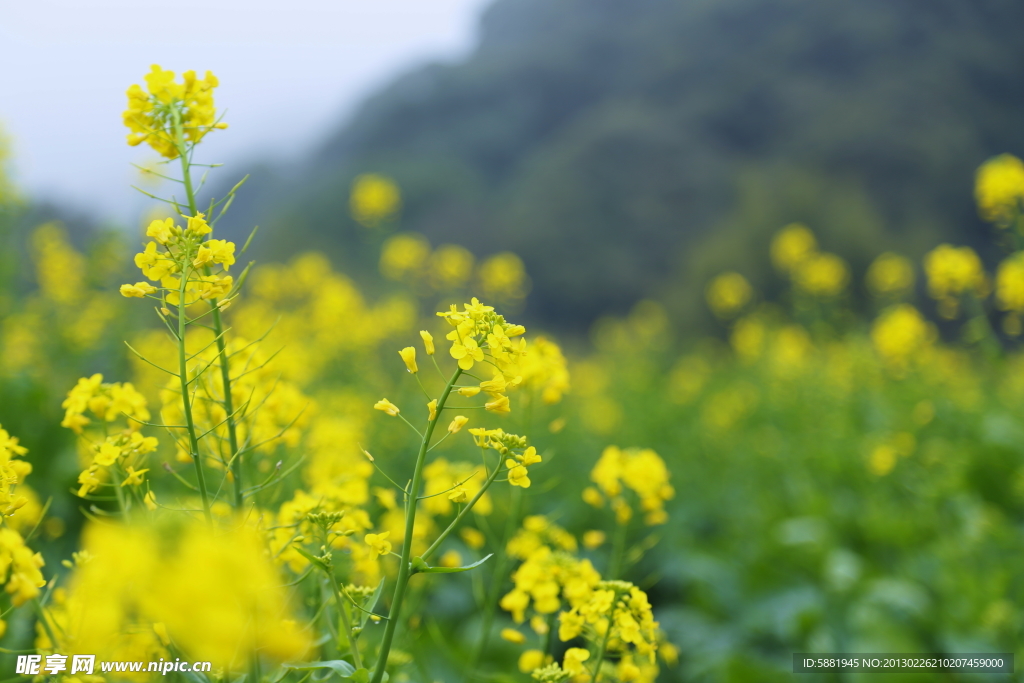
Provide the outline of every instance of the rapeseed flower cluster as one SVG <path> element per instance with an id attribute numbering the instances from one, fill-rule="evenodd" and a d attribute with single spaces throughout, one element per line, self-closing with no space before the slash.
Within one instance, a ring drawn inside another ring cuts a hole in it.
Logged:
<path id="1" fill-rule="evenodd" d="M 215 301 L 226 296 L 232 291 L 234 280 L 228 271 L 235 262 L 235 243 L 206 237 L 213 231 L 204 214 L 198 213 L 193 216 L 186 216 L 186 228 L 176 225 L 174 218 L 152 221 L 145 234 L 152 239 L 141 253 L 135 255 L 135 264 L 149 280 L 160 283 L 159 287 L 143 282 L 121 285 L 121 295 L 130 298 L 150 297 L 160 291 L 158 298 L 164 306 L 190 306 L 199 301 Z"/>
<path id="2" fill-rule="evenodd" d="M 818 251 L 817 241 L 810 229 L 801 224 L 792 224 L 782 229 L 773 239 L 771 245 L 771 259 L 776 268 L 787 275 L 799 291 L 812 296 L 828 299 L 839 295 L 845 288 L 849 280 L 849 270 L 845 262 L 835 254 Z"/>
<path id="3" fill-rule="evenodd" d="M 941 316 L 948 319 L 954 319 L 959 311 L 961 297 L 967 295 L 979 298 L 987 297 L 990 287 L 989 282 L 978 256 L 969 246 L 957 247 L 947 244 L 941 244 L 925 256 L 924 263 L 929 295 L 938 301 L 938 309 Z"/>
<path id="4" fill-rule="evenodd" d="M 27 454 L 27 449 L 19 444 L 19 440 L 0 426 L 0 521 L 0 581 L 15 607 L 22 605 L 38 596 L 46 582 L 41 572 L 44 562 L 42 556 L 30 549 L 16 526 L 15 518 L 25 517 L 28 511 L 23 509 L 30 500 L 19 489 L 33 469 L 29 463 L 20 458 Z M 0 618 L 0 638 L 6 632 L 7 624 Z"/>
<path id="5" fill-rule="evenodd" d="M 913 264 L 903 256 L 890 252 L 885 252 L 877 257 L 871 264 L 866 275 L 866 283 L 869 290 L 872 294 L 881 299 L 894 299 L 906 295 L 913 289 L 915 278 Z"/>
<path id="6" fill-rule="evenodd" d="M 458 292 L 473 284 L 489 299 L 509 304 L 520 302 L 529 291 L 530 281 L 522 260 L 510 251 L 489 256 L 477 264 L 474 255 L 462 246 L 447 244 L 433 249 L 425 237 L 416 233 L 399 233 L 386 240 L 382 248 L 379 266 L 381 274 L 388 279 L 409 284 L 421 295 Z"/>
<path id="7" fill-rule="evenodd" d="M 362 225 L 373 228 L 388 220 L 394 218 L 401 208 L 401 196 L 398 186 L 388 177 L 378 174 L 361 174 L 353 181 L 350 197 L 350 208 L 353 218 Z"/>
<path id="8" fill-rule="evenodd" d="M 198 78 L 192 70 L 183 73 L 181 83 L 175 81 L 175 73 L 152 64 L 150 73 L 145 76 L 146 88 L 133 84 L 127 91 L 128 107 L 123 116 L 124 123 L 131 132 L 127 137 L 129 145 L 136 146 L 145 143 L 166 159 L 175 159 L 184 154 L 184 140 L 191 146 L 200 142 L 207 133 L 214 129 L 224 129 L 228 125 L 217 120 L 212 91 L 219 85 L 218 79 L 208 70 L 204 78 Z"/>
<path id="9" fill-rule="evenodd" d="M 672 499 L 676 493 L 669 483 L 670 474 L 662 458 L 651 449 L 621 449 L 616 446 L 607 446 L 591 472 L 591 479 L 598 487 L 585 489 L 584 499 L 589 505 L 600 506 L 608 499 L 619 523 L 624 524 L 631 519 L 633 508 L 624 496 L 626 490 L 632 491 L 638 499 L 640 511 L 644 512 L 644 522 L 649 525 L 663 524 L 668 519 L 664 507 L 665 502 Z"/>
<path id="10" fill-rule="evenodd" d="M 746 278 L 735 272 L 726 272 L 715 277 L 709 284 L 705 293 L 706 299 L 713 313 L 720 318 L 729 319 L 739 314 L 752 298 L 753 290 Z"/>
<path id="11" fill-rule="evenodd" d="M 1024 162 L 1011 154 L 1002 154 L 988 160 L 977 169 L 975 188 L 975 196 L 979 214 L 985 220 L 993 223 L 1002 228 L 1008 227 L 1024 210 Z"/>

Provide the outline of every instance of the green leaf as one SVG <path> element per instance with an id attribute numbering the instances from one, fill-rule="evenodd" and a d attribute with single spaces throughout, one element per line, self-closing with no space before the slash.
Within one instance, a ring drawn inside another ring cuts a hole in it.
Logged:
<path id="1" fill-rule="evenodd" d="M 282 664 L 284 668 L 292 669 L 300 671 L 305 671 L 321 669 L 330 669 L 342 679 L 350 680 L 357 671 L 351 664 L 343 660 L 331 660 L 329 661 L 321 661 L 298 664 Z M 317 680 L 326 680 L 330 675 L 318 678 L 314 676 Z M 364 668 L 359 671 L 365 671 Z"/>
<path id="2" fill-rule="evenodd" d="M 417 567 L 414 562 L 414 573 L 453 573 L 464 572 L 476 568 L 488 560 L 494 554 L 489 554 L 473 564 L 463 567 Z"/>
<path id="3" fill-rule="evenodd" d="M 291 547 L 315 565 L 326 571 L 329 569 L 322 560 L 305 550 L 300 546 L 293 544 Z"/>
<path id="4" fill-rule="evenodd" d="M 359 627 L 364 628 L 370 616 L 369 613 L 374 611 L 374 609 L 382 594 L 384 586 L 384 578 L 381 579 L 373 594 L 371 594 L 363 604 L 361 609 L 366 610 L 360 613 L 361 615 Z"/>

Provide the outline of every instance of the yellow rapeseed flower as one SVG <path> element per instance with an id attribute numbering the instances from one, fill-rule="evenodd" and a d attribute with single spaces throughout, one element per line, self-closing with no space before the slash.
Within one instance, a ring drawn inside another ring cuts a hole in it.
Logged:
<path id="1" fill-rule="evenodd" d="M 393 217 L 401 209 L 401 195 L 398 187 L 392 179 L 379 174 L 368 173 L 357 176 L 353 182 L 350 197 L 350 209 L 353 219 L 367 227 L 373 228 Z"/>
<path id="2" fill-rule="evenodd" d="M 705 294 L 708 304 L 712 311 L 717 317 L 725 319 L 731 318 L 739 313 L 752 297 L 753 291 L 748 281 L 741 274 L 734 272 L 727 272 L 719 275 L 712 280 L 707 287 Z"/>
<path id="3" fill-rule="evenodd" d="M 881 297 L 896 296 L 910 291 L 914 284 L 914 269 L 910 260 L 891 252 L 885 252 L 877 257 L 869 267 L 866 277 L 866 282 L 869 290 L 876 296 Z"/>
<path id="4" fill-rule="evenodd" d="M 384 412 L 391 416 L 397 416 L 400 412 L 399 408 L 385 398 L 383 398 L 374 404 L 374 409 Z"/>
<path id="5" fill-rule="evenodd" d="M 410 346 L 402 349 L 398 352 L 410 373 L 418 373 L 418 368 L 416 360 L 416 349 Z"/>
<path id="6" fill-rule="evenodd" d="M 776 268 L 784 272 L 791 272 L 817 251 L 817 242 L 812 232 L 803 224 L 795 223 L 785 226 L 773 239 L 770 248 L 771 259 Z"/>
<path id="7" fill-rule="evenodd" d="M 876 351 L 886 362 L 898 369 L 904 368 L 910 360 L 931 345 L 936 336 L 934 328 L 924 318 L 917 309 L 908 304 L 901 304 L 885 310 L 872 325 L 871 338 Z"/>
<path id="8" fill-rule="evenodd" d="M 390 535 L 390 531 L 385 531 L 379 534 L 375 534 L 371 533 L 364 536 L 364 541 L 371 549 L 375 556 L 386 555 L 390 553 L 392 549 L 392 545 L 387 539 Z"/>
<path id="9" fill-rule="evenodd" d="M 843 291 L 849 279 L 849 272 L 845 262 L 835 254 L 817 252 L 806 256 L 792 271 L 794 282 L 799 289 L 812 295 L 824 297 L 834 297 Z"/>
<path id="10" fill-rule="evenodd" d="M 996 274 L 995 291 L 997 304 L 1001 310 L 1020 312 L 1024 311 L 1024 252 L 1016 252 L 1004 260 L 999 266 Z"/>
<path id="11" fill-rule="evenodd" d="M 419 333 L 422 339 L 425 349 L 426 354 L 431 356 L 435 354 L 435 349 L 432 335 L 428 331 L 422 330 Z"/>
<path id="12" fill-rule="evenodd" d="M 448 428 L 449 433 L 453 434 L 458 433 L 469 420 L 469 418 L 461 415 L 456 415 L 453 419 Z"/>
<path id="13" fill-rule="evenodd" d="M 526 639 L 525 635 L 521 632 L 515 629 L 509 628 L 503 628 L 500 634 L 502 639 L 517 645 L 525 643 Z"/>
<path id="14" fill-rule="evenodd" d="M 182 130 L 183 144 L 197 144 L 210 130 L 226 128 L 226 124 L 217 122 L 213 96 L 213 91 L 220 83 L 211 72 L 207 71 L 204 79 L 197 78 L 194 71 L 183 72 L 181 83 L 175 82 L 175 72 L 164 70 L 157 65 L 152 65 L 150 73 L 145 75 L 146 89 L 134 84 L 127 90 L 128 106 L 123 115 L 123 122 L 131 130 L 127 137 L 129 145 L 136 146 L 145 142 L 157 152 L 168 159 L 178 158 L 182 150 L 178 148 L 175 121 L 179 119 Z"/>
<path id="15" fill-rule="evenodd" d="M 984 220 L 993 222 L 1002 227 L 1006 227 L 1012 219 L 1024 209 L 1024 162 L 1011 154 L 1002 154 L 988 160 L 979 167 L 976 176 L 975 195 L 979 213 Z"/>

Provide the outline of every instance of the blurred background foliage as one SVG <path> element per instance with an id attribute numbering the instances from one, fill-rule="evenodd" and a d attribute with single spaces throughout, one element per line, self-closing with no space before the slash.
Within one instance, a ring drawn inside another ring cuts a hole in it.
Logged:
<path id="1" fill-rule="evenodd" d="M 970 191 L 973 170 L 989 155 L 1024 149 L 1023 48 L 1015 29 L 1024 21 L 1024 8 L 1011 0 L 944 0 L 924 4 L 878 0 L 826 6 L 804 0 L 639 1 L 497 0 L 483 17 L 478 50 L 459 64 L 430 66 L 408 74 L 374 96 L 327 140 L 316 155 L 289 173 L 260 169 L 230 221 L 239 236 L 255 223 L 269 228 L 263 254 L 287 253 L 301 244 L 324 250 L 348 269 L 372 266 L 375 257 L 344 208 L 354 176 L 371 170 L 395 177 L 404 191 L 403 225 L 436 243 L 460 243 L 476 254 L 508 249 L 520 255 L 534 278 L 528 317 L 566 331 L 582 332 L 604 312 L 624 313 L 639 297 L 667 302 L 679 324 L 703 330 L 710 321 L 699 305 L 700 283 L 723 268 L 739 267 L 760 285 L 768 274 L 759 258 L 772 232 L 792 220 L 813 226 L 826 246 L 857 265 L 865 265 L 877 248 L 898 248 L 917 258 L 939 239 L 982 244 Z"/>
<path id="2" fill-rule="evenodd" d="M 339 416 L 346 449 L 363 437 L 391 447 L 402 439 L 370 425 L 372 401 L 382 394 L 403 399 L 396 348 L 410 344 L 426 313 L 478 293 L 567 343 L 571 386 L 563 404 L 531 416 L 539 440 L 556 454 L 526 511 L 547 513 L 576 534 L 595 527 L 604 514 L 582 503 L 586 472 L 606 445 L 651 447 L 668 461 L 675 490 L 668 524 L 636 535 L 630 578 L 646 590 L 680 659 L 659 681 L 789 681 L 792 651 L 1004 651 L 1021 655 L 1024 591 L 1017 568 L 1024 564 L 1024 366 L 1012 318 L 984 287 L 927 295 L 922 260 L 940 241 L 973 246 L 992 274 L 1005 238 L 979 219 L 972 192 L 976 167 L 995 153 L 1024 151 L 1024 44 L 1018 39 L 1024 5 L 1006 0 L 824 4 L 795 0 L 667 1 L 497 0 L 484 17 L 479 49 L 460 65 L 432 66 L 406 75 L 371 99 L 298 169 L 258 167 L 222 226 L 237 238 L 259 223 L 252 288 L 242 304 L 250 336 L 281 315 L 282 375 Z M 145 349 L 151 334 L 115 294 L 139 240 L 137 232 L 92 225 L 64 209 L 34 205 L 0 175 L 0 423 L 29 447 L 38 501 L 54 498 L 42 527 L 49 567 L 74 548 L 78 501 L 69 494 L 79 467 L 71 435 L 59 429 L 62 397 L 78 377 L 100 371 L 112 381 L 132 380 L 153 400 L 160 384 L 143 365 L 130 363 L 122 339 Z M 431 597 L 431 612 L 450 639 L 443 649 L 424 628 L 415 645 L 432 670 L 455 675 L 452 660 L 474 640 L 474 607 L 446 589 Z M 815 276 L 787 267 L 776 235 L 794 221 L 808 225 L 825 256 Z M 909 277 L 886 275 L 872 265 L 884 250 L 905 254 Z M 518 650 L 500 643 L 488 666 L 511 673 Z M 743 276 L 715 281 L 724 270 Z"/>

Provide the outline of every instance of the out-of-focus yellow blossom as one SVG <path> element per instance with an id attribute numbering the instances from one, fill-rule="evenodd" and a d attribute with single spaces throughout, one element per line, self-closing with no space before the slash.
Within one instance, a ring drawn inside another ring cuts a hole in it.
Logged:
<path id="1" fill-rule="evenodd" d="M 542 546 L 533 552 L 513 574 L 514 589 L 501 598 L 500 607 L 511 613 L 516 624 L 525 621 L 527 609 L 531 607 L 539 614 L 554 614 L 562 608 L 563 602 L 571 608 L 584 603 L 600 580 L 600 576 L 588 560 L 580 560 L 563 551 L 556 552 L 547 546 Z"/>
<path id="2" fill-rule="evenodd" d="M 554 342 L 544 337 L 540 336 L 532 340 L 530 351 L 520 359 L 523 387 L 530 390 L 539 390 L 542 401 L 548 405 L 558 403 L 570 389 L 570 377 L 566 360 L 559 346 Z"/>
<path id="3" fill-rule="evenodd" d="M 818 252 L 810 255 L 799 263 L 793 271 L 794 282 L 799 289 L 811 295 L 823 297 L 833 297 L 841 293 L 846 286 L 849 279 L 849 271 L 844 261 L 834 254 Z"/>
<path id="4" fill-rule="evenodd" d="M 427 331 L 421 330 L 419 333 L 422 339 L 424 346 L 426 354 L 431 356 L 435 354 L 435 349 L 433 340 L 433 336 Z"/>
<path id="5" fill-rule="evenodd" d="M 604 506 L 605 500 L 598 489 L 589 485 L 582 491 L 582 499 L 589 505 L 596 508 L 600 508 Z"/>
<path id="6" fill-rule="evenodd" d="M 438 290 L 445 291 L 461 287 L 467 283 L 471 277 L 474 263 L 474 257 L 468 250 L 463 247 L 455 245 L 442 245 L 435 250 L 429 260 L 429 275 L 431 284 Z"/>
<path id="7" fill-rule="evenodd" d="M 872 449 L 868 462 L 870 470 L 877 476 L 883 476 L 889 473 L 895 465 L 897 460 L 897 454 L 895 449 L 889 444 L 879 444 Z"/>
<path id="8" fill-rule="evenodd" d="M 414 374 L 418 372 L 418 368 L 416 360 L 416 349 L 410 346 L 402 349 L 398 352 L 406 366 L 409 372 Z"/>
<path id="9" fill-rule="evenodd" d="M 383 398 L 374 404 L 374 409 L 384 412 L 391 416 L 397 416 L 400 412 L 399 408 L 385 398 Z"/>
<path id="10" fill-rule="evenodd" d="M 517 665 L 520 672 L 525 673 L 529 673 L 536 669 L 540 668 L 545 662 L 545 655 L 542 651 L 534 649 L 523 651 L 518 660 Z"/>
<path id="11" fill-rule="evenodd" d="M 595 549 L 603 545 L 606 539 L 606 535 L 603 531 L 597 530 L 588 530 L 583 534 L 582 541 L 583 545 L 588 549 Z"/>
<path id="12" fill-rule="evenodd" d="M 1024 311 L 1024 252 L 1016 252 L 1007 258 L 999 265 L 996 275 L 995 287 L 996 301 L 1001 310 L 1020 312 Z"/>
<path id="13" fill-rule="evenodd" d="M 357 176 L 353 182 L 350 195 L 350 209 L 353 219 L 367 227 L 373 228 L 395 217 L 401 208 L 401 194 L 397 185 L 391 178 L 378 174 L 369 173 Z"/>
<path id="14" fill-rule="evenodd" d="M 152 633 L 152 624 L 161 624 L 166 637 L 191 658 L 212 661 L 217 667 L 247 666 L 249 653 L 258 648 L 262 656 L 283 660 L 301 657 L 309 647 L 308 636 L 290 620 L 286 592 L 257 534 L 245 528 L 215 529 L 185 520 L 164 520 L 158 525 L 89 525 L 83 535 L 83 548 L 94 559 L 75 568 L 68 593 L 66 622 L 57 650 L 66 653 L 93 653 L 105 659 L 141 631 Z"/>
<path id="15" fill-rule="evenodd" d="M 914 283 L 914 268 L 909 259 L 891 252 L 885 252 L 877 257 L 870 265 L 866 275 L 866 281 L 869 291 L 875 296 L 884 298 L 902 295 L 912 290 Z"/>
<path id="16" fill-rule="evenodd" d="M 575 537 L 565 529 L 541 515 L 530 515 L 523 520 L 522 526 L 508 543 L 507 551 L 510 556 L 521 560 L 526 560 L 542 547 L 547 546 L 556 550 L 572 553 L 578 549 Z"/>
<path id="17" fill-rule="evenodd" d="M 40 570 L 45 565 L 42 556 L 38 553 L 34 553 L 26 546 L 23 537 L 16 531 L 6 526 L 0 528 L 0 583 L 5 583 L 5 590 L 11 597 L 12 605 L 19 606 L 39 595 L 40 590 L 46 583 Z"/>
<path id="18" fill-rule="evenodd" d="M 748 281 L 741 274 L 734 272 L 726 272 L 715 277 L 708 285 L 705 292 L 707 302 L 713 313 L 719 318 L 728 319 L 735 317 L 751 299 L 753 295 L 753 291 Z"/>
<path id="19" fill-rule="evenodd" d="M 514 644 L 525 644 L 526 638 L 523 633 L 515 629 L 509 628 L 503 628 L 500 634 L 503 639 Z"/>
<path id="20" fill-rule="evenodd" d="M 635 448 L 623 450 L 615 446 L 608 446 L 604 451 L 591 472 L 591 479 L 609 499 L 621 499 L 625 489 L 631 489 L 639 498 L 640 508 L 646 514 L 645 521 L 649 524 L 658 524 L 666 522 L 664 503 L 672 498 L 675 492 L 669 482 L 670 474 L 663 460 L 651 449 L 641 449 Z"/>
<path id="21" fill-rule="evenodd" d="M 947 244 L 941 244 L 925 256 L 924 262 L 929 294 L 939 302 L 939 314 L 948 319 L 955 318 L 958 311 L 959 297 L 969 293 L 980 298 L 987 296 L 989 287 L 987 278 L 979 258 L 970 247 L 957 247 Z"/>
<path id="22" fill-rule="evenodd" d="M 421 235 L 413 233 L 394 235 L 384 243 L 381 254 L 380 265 L 380 271 L 387 278 L 398 281 L 405 281 L 418 277 L 425 266 L 430 254 L 430 246 L 428 241 Z"/>
<path id="23" fill-rule="evenodd" d="M 21 534 L 13 527 L 21 524 L 21 520 L 14 522 L 16 518 L 26 515 L 24 509 L 29 501 L 27 496 L 16 490 L 32 470 L 31 464 L 17 458 L 26 454 L 28 450 L 19 444 L 18 440 L 0 426 L 0 514 L 5 520 L 4 526 L 0 527 L 0 583 L 4 584 L 14 606 L 19 606 L 39 595 L 39 589 L 46 584 L 40 570 L 44 564 L 42 556 L 27 547 Z"/>
<path id="24" fill-rule="evenodd" d="M 756 316 L 750 315 L 737 321 L 730 336 L 730 343 L 739 358 L 747 362 L 751 362 L 757 359 L 761 355 L 766 342 L 767 334 L 765 323 Z"/>
<path id="25" fill-rule="evenodd" d="M 226 124 L 217 122 L 212 90 L 220 83 L 209 70 L 203 79 L 197 78 L 194 71 L 183 72 L 181 83 L 176 83 L 174 72 L 161 69 L 158 65 L 152 65 L 151 72 L 145 75 L 147 90 L 133 84 L 127 91 L 128 107 L 123 116 L 124 123 L 131 132 L 127 137 L 129 145 L 136 146 L 145 142 L 161 155 L 170 159 L 177 158 L 181 152 L 175 143 L 176 135 L 175 127 L 180 122 L 184 141 L 195 145 L 210 131 L 217 128 L 226 128 Z"/>
<path id="26" fill-rule="evenodd" d="M 478 530 L 471 527 L 465 527 L 460 530 L 460 536 L 467 546 L 473 549 L 480 549 L 486 544 L 486 537 Z"/>
<path id="27" fill-rule="evenodd" d="M 448 428 L 449 433 L 455 434 L 459 432 L 468 422 L 470 418 L 463 416 L 459 415 L 454 417 Z"/>
<path id="28" fill-rule="evenodd" d="M 251 444 L 253 455 L 270 453 L 281 445 L 296 446 L 309 425 L 313 410 L 307 397 L 292 383 L 282 379 L 274 367 L 267 365 L 268 358 L 257 344 L 250 344 L 241 336 L 232 336 L 225 345 L 229 370 L 233 378 L 231 386 L 234 420 L 238 438 Z M 217 437 L 214 457 L 206 457 L 206 464 L 223 469 L 231 456 L 224 447 L 228 440 L 227 413 L 224 408 L 223 385 L 218 373 L 199 371 L 220 361 L 218 348 L 209 339 L 200 347 L 188 369 L 193 388 L 192 405 L 193 418 L 198 428 Z M 161 418 L 164 424 L 185 425 L 180 379 L 171 377 L 159 391 L 162 403 Z M 179 448 L 178 459 L 183 462 L 191 461 L 191 456 Z"/>
<path id="29" fill-rule="evenodd" d="M 264 344 L 271 348 L 287 347 L 287 353 L 278 354 L 274 362 L 277 372 L 302 386 L 324 376 L 325 370 L 346 362 L 360 362 L 384 340 L 415 331 L 416 313 L 412 302 L 402 295 L 372 304 L 365 299 L 351 279 L 333 270 L 324 254 L 306 253 L 295 257 L 286 265 L 270 264 L 254 267 L 248 280 L 248 294 L 235 310 L 231 324 L 238 335 L 250 339 L 266 337 Z M 337 320 L 362 321 L 357 324 L 338 326 Z M 373 364 L 363 363 L 362 372 L 369 372 Z"/>
<path id="30" fill-rule="evenodd" d="M 979 213 L 984 220 L 996 223 L 999 227 L 1006 227 L 1024 208 L 1024 162 L 1011 154 L 1002 154 L 988 160 L 979 167 L 976 174 L 975 195 Z"/>
<path id="31" fill-rule="evenodd" d="M 478 273 L 478 278 L 481 288 L 486 296 L 502 301 L 513 301 L 521 299 L 529 292 L 530 284 L 523 262 L 516 254 L 509 252 L 503 252 L 490 257 L 481 264 Z"/>
<path id="32" fill-rule="evenodd" d="M 427 513 L 437 516 L 447 516 L 455 511 L 453 504 L 467 502 L 479 492 L 486 479 L 486 473 L 481 465 L 463 462 L 450 462 L 444 458 L 438 458 L 425 466 L 423 471 L 424 483 L 422 507 Z M 488 515 L 494 509 L 490 494 L 484 493 L 477 502 L 473 509 L 476 514 Z M 453 499 L 452 494 L 457 492 L 458 496 Z M 448 491 L 449 495 L 441 495 Z"/>
<path id="33" fill-rule="evenodd" d="M 453 568 L 462 566 L 462 556 L 457 550 L 448 550 L 439 558 L 439 566 Z"/>
<path id="34" fill-rule="evenodd" d="M 816 253 L 817 243 L 813 234 L 805 225 L 794 223 L 785 227 L 774 236 L 770 248 L 771 259 L 776 268 L 784 272 L 792 272 L 810 257 Z"/>
<path id="35" fill-rule="evenodd" d="M 927 322 L 917 309 L 908 304 L 899 304 L 882 312 L 872 325 L 871 338 L 876 352 L 889 364 L 897 370 L 904 369 L 912 358 L 916 356 L 923 350 L 931 346 L 937 335 L 933 325 Z"/>
<path id="36" fill-rule="evenodd" d="M 387 539 L 390 535 L 390 531 L 385 531 L 379 534 L 365 534 L 364 541 L 371 549 L 375 555 L 386 555 L 390 553 L 392 549 L 392 544 Z"/>
<path id="37" fill-rule="evenodd" d="M 31 244 L 36 265 L 38 282 L 41 293 L 47 298 L 61 304 L 71 304 L 80 300 L 84 291 L 87 265 L 85 258 L 70 245 L 66 232 L 60 223 L 52 222 L 38 227 L 31 236 Z"/>

